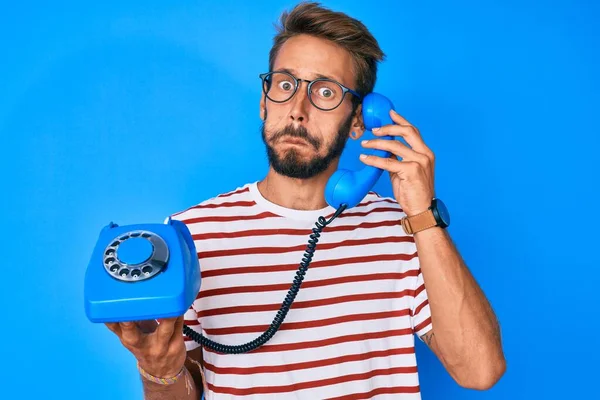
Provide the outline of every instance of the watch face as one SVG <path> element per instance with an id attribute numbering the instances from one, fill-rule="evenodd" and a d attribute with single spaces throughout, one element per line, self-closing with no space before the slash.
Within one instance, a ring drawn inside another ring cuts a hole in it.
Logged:
<path id="1" fill-rule="evenodd" d="M 440 220 L 441 224 L 448 226 L 450 225 L 450 216 L 447 208 L 444 203 L 440 200 L 436 198 L 435 205 L 435 209 L 437 210 L 437 214 Z"/>

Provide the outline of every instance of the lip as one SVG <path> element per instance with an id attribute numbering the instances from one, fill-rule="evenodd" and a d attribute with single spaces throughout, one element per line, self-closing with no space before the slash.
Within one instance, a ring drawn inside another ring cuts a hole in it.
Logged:
<path id="1" fill-rule="evenodd" d="M 286 138 L 282 140 L 281 141 L 281 142 L 286 144 L 301 145 L 308 145 L 308 142 L 303 139 L 297 138 Z"/>

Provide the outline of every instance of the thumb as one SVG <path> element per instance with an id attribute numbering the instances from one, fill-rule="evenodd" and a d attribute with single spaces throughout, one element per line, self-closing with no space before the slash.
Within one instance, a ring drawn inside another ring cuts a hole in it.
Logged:
<path id="1" fill-rule="evenodd" d="M 124 344 L 128 346 L 136 347 L 140 345 L 143 338 L 141 331 L 137 327 L 136 323 L 132 322 L 120 322 L 121 334 L 121 339 Z"/>

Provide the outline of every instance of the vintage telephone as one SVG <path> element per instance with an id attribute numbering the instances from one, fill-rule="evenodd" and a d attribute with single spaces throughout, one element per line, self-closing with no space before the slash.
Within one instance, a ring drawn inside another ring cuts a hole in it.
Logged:
<path id="1" fill-rule="evenodd" d="M 170 219 L 164 224 L 141 224 L 120 227 L 112 222 L 102 229 L 86 271 L 84 294 L 85 309 L 88 319 L 93 322 L 115 322 L 149 320 L 183 315 L 195 299 L 200 287 L 201 278 L 196 249 L 186 224 Z M 296 296 L 311 261 L 322 230 L 346 209 L 355 207 L 367 195 L 384 170 L 366 165 L 358 171 L 339 169 L 330 177 L 325 190 L 326 202 L 337 210 L 328 221 L 323 216 L 318 219 L 291 287 L 269 328 L 261 335 L 252 341 L 241 345 L 225 345 L 214 342 L 184 325 L 184 334 L 206 347 L 222 353 L 238 354 L 251 351 L 261 346 L 273 337 L 284 320 Z M 363 120 L 367 131 L 393 123 L 389 114 L 393 106 L 390 100 L 378 93 L 370 93 L 364 99 L 362 105 Z M 370 154 L 385 157 L 389 156 L 389 152 L 371 149 Z M 392 136 L 381 136 L 382 139 L 392 140 Z"/>

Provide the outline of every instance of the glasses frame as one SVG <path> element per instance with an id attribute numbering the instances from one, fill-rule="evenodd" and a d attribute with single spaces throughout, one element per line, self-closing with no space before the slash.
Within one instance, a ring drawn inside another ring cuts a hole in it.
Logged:
<path id="1" fill-rule="evenodd" d="M 343 102 L 346 94 L 349 93 L 355 96 L 360 100 L 362 100 L 362 96 L 355 91 L 332 79 L 326 78 L 319 78 L 312 80 L 297 78 L 290 73 L 285 71 L 271 71 L 269 72 L 258 74 L 262 81 L 262 89 L 268 99 L 276 103 L 285 103 L 294 97 L 297 92 L 301 82 L 307 82 L 307 96 L 311 104 L 316 108 L 323 111 L 332 111 L 339 107 Z M 331 82 L 338 85 L 342 88 L 342 94 L 340 102 L 334 108 L 323 108 L 316 105 L 313 101 L 311 95 L 311 91 L 312 85 L 316 82 L 324 82 Z M 274 73 L 287 74 L 294 82 L 294 89 L 290 96 L 285 100 L 281 101 L 273 100 L 268 94 L 266 87 L 266 79 Z"/>

